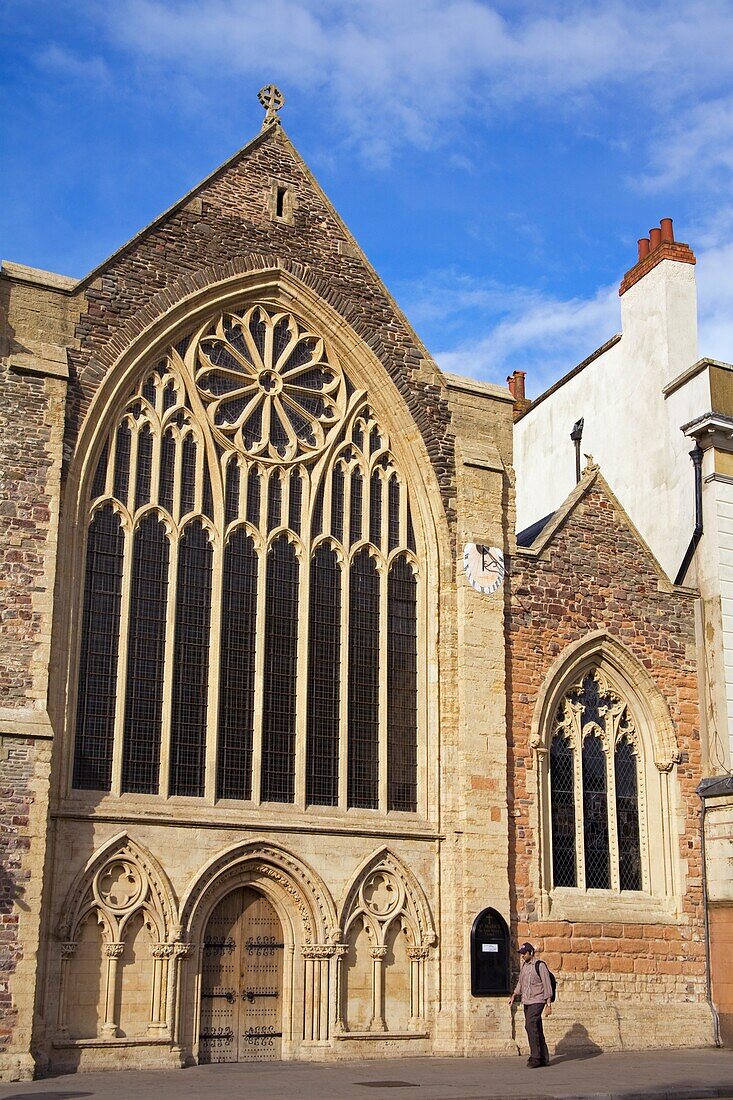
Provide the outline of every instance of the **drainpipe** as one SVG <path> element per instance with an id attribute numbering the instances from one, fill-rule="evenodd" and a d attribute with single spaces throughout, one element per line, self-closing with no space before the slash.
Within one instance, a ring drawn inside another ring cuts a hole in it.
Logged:
<path id="1" fill-rule="evenodd" d="M 706 810 L 707 810 L 704 787 L 705 781 L 696 788 L 701 801 L 702 808 L 700 817 L 701 843 L 701 863 L 702 891 L 704 915 L 704 928 L 706 971 L 706 997 L 711 1013 L 713 1024 L 713 1035 L 716 1048 L 722 1046 L 719 1017 L 713 1001 L 712 988 L 710 937 L 710 929 L 707 878 L 705 828 Z"/>
<path id="2" fill-rule="evenodd" d="M 694 467 L 695 521 L 692 537 L 674 582 L 676 585 L 682 584 L 703 532 L 702 487 L 702 472 L 703 450 L 697 442 L 695 448 L 689 453 Z"/>
<path id="3" fill-rule="evenodd" d="M 576 470 L 576 484 L 580 482 L 581 478 L 580 453 L 580 448 L 584 424 L 584 418 L 580 418 L 574 425 L 570 433 L 570 437 L 574 444 L 575 448 Z"/>

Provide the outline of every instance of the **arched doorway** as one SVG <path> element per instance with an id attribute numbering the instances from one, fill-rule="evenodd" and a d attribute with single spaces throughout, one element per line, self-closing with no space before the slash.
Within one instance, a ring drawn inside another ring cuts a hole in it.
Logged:
<path id="1" fill-rule="evenodd" d="M 273 905 L 263 894 L 246 885 L 230 892 L 217 904 L 208 920 L 203 945 L 199 1039 L 199 1063 L 277 1060 L 282 1056 L 283 928 Z"/>

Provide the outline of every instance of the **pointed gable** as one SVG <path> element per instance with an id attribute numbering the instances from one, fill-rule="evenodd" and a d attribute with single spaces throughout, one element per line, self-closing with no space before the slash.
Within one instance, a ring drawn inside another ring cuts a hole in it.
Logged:
<path id="1" fill-rule="evenodd" d="M 174 305 L 195 291 L 242 273 L 279 269 L 287 271 L 335 309 L 375 354 L 405 400 L 423 438 L 441 486 L 446 507 L 453 492 L 453 451 L 443 377 L 279 124 L 269 126 L 179 202 L 119 250 L 71 291 L 80 298 L 81 316 L 75 332 L 79 348 L 70 352 L 72 375 L 67 423 L 67 449 L 72 450 L 84 416 L 99 384 L 132 340 Z"/>

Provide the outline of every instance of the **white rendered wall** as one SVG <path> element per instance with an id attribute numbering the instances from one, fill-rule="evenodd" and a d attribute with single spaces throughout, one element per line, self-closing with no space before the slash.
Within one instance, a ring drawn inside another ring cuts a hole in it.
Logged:
<path id="1" fill-rule="evenodd" d="M 691 444 L 680 431 L 681 425 L 710 410 L 708 375 L 704 371 L 665 400 L 663 388 L 698 360 L 695 266 L 665 259 L 621 297 L 622 339 L 527 413 L 516 425 L 514 459 L 517 483 L 517 530 L 521 531 L 560 506 L 575 485 L 575 451 L 569 435 L 575 421 L 585 418 L 581 452 L 592 454 L 610 486 L 670 577 L 674 579 L 690 539 L 694 520 L 693 468 L 689 456 Z"/>
<path id="2" fill-rule="evenodd" d="M 717 479 L 706 486 L 706 491 L 714 490 L 718 549 L 720 597 L 722 620 L 722 633 L 728 745 L 728 760 L 712 762 L 730 768 L 730 762 L 733 758 L 733 485 L 729 482 Z"/>

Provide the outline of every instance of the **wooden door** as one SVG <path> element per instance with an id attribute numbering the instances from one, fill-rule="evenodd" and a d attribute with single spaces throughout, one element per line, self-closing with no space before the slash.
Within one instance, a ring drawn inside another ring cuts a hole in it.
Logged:
<path id="1" fill-rule="evenodd" d="M 281 1057 L 283 939 L 280 921 L 271 903 L 260 893 L 246 887 L 231 892 L 217 905 L 207 924 L 203 953 L 199 1056 L 199 1063 L 275 1060 Z"/>

